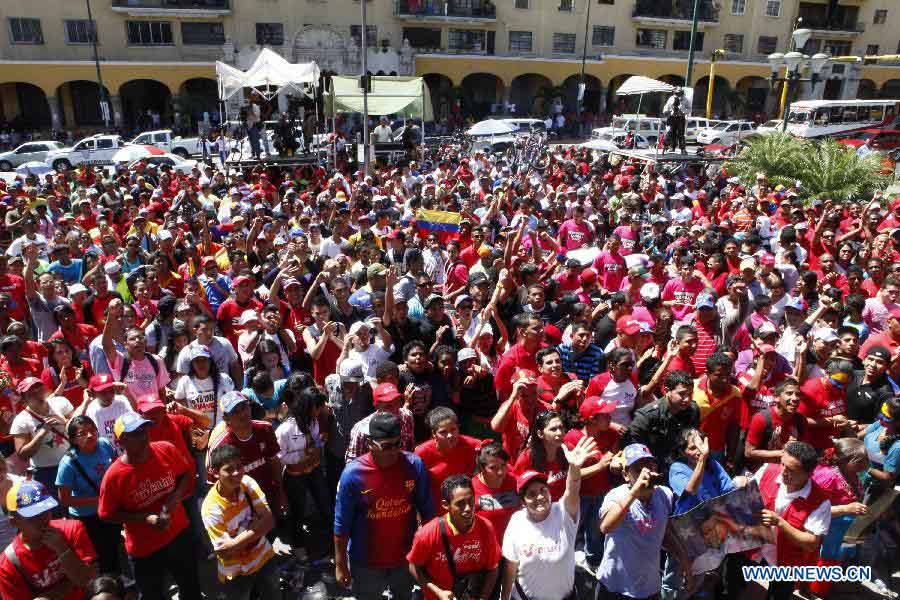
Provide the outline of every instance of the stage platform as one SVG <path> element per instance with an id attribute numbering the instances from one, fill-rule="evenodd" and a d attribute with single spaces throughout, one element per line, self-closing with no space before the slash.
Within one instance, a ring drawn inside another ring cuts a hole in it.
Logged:
<path id="1" fill-rule="evenodd" d="M 655 149 L 624 149 L 622 150 L 616 150 L 610 154 L 615 154 L 644 162 L 696 163 L 713 163 L 724 162 L 728 158 L 699 156 L 695 154 L 676 152 L 668 152 L 664 153 Z"/>
<path id="2" fill-rule="evenodd" d="M 317 165 L 323 157 L 324 153 L 311 152 L 311 153 L 298 154 L 292 157 L 273 156 L 269 156 L 259 159 L 249 157 L 239 158 L 236 154 L 226 160 L 226 167 L 235 169 L 252 168 L 260 165 L 289 168 L 299 166 L 308 166 Z"/>

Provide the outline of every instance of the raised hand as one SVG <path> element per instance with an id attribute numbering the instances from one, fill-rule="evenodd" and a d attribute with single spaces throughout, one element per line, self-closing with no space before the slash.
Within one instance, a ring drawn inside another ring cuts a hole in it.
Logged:
<path id="1" fill-rule="evenodd" d="M 569 464 L 581 468 L 586 460 L 597 455 L 599 451 L 595 440 L 589 436 L 583 436 L 577 443 L 574 448 L 570 450 L 565 445 L 561 446 L 565 456 Z"/>

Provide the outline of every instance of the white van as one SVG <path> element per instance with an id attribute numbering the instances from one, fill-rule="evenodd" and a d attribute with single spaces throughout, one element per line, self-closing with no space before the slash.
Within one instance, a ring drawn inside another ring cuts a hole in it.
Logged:
<path id="1" fill-rule="evenodd" d="M 687 117 L 685 125 L 685 139 L 688 143 L 692 143 L 696 142 L 698 132 L 703 129 L 711 128 L 722 121 L 711 119 L 707 119 L 703 117 Z"/>
<path id="2" fill-rule="evenodd" d="M 638 133 L 654 144 L 660 135 L 665 129 L 665 124 L 663 119 L 641 115 L 621 115 L 614 116 L 610 127 L 606 128 L 601 128 L 603 133 L 610 132 L 629 131 Z"/>

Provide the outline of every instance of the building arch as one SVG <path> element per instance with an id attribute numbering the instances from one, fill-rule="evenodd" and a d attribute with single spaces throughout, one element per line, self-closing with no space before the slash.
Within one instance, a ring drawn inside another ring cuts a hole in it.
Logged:
<path id="1" fill-rule="evenodd" d="M 582 106 L 585 111 L 589 111 L 595 114 L 599 112 L 603 100 L 602 95 L 602 82 L 596 77 L 592 75 L 584 74 L 585 91 Z M 567 109 L 575 110 L 577 103 L 578 84 L 581 78 L 580 74 L 572 74 L 563 81 L 562 86 L 565 92 L 564 103 Z"/>
<path id="2" fill-rule="evenodd" d="M 748 116 L 765 113 L 765 109 L 770 87 L 770 81 L 760 76 L 746 76 L 739 80 L 735 87 L 736 94 L 731 95 L 732 111 L 743 116 Z M 737 99 L 742 99 L 743 103 L 743 107 L 735 106 Z"/>
<path id="3" fill-rule="evenodd" d="M 218 90 L 217 83 L 214 79 L 202 77 L 196 77 L 184 81 L 179 88 L 177 102 L 177 108 L 189 121 L 192 129 L 203 119 L 204 113 L 208 113 L 210 121 L 218 121 L 219 113 Z"/>
<path id="4" fill-rule="evenodd" d="M 47 95 L 42 88 L 27 82 L 9 82 L 0 84 L 0 120 L 10 123 L 14 129 L 19 131 L 48 129 L 52 127 L 51 111 Z"/>
<path id="5" fill-rule="evenodd" d="M 880 93 L 881 98 L 892 99 L 900 99 L 900 79 L 889 79 L 882 86 Z"/>
<path id="6" fill-rule="evenodd" d="M 95 127 L 105 125 L 100 105 L 100 88 L 96 81 L 82 80 L 73 80 L 62 83 L 58 88 L 56 95 L 62 109 L 62 124 L 66 127 Z M 111 98 L 108 89 L 104 89 L 107 98 Z M 114 116 L 110 114 L 111 124 Z"/>
<path id="7" fill-rule="evenodd" d="M 452 80 L 445 75 L 436 73 L 430 73 L 422 76 L 429 89 L 432 104 L 434 118 L 436 122 L 445 122 L 449 117 L 452 105 L 458 98 L 459 94 L 459 88 L 454 88 Z"/>
<path id="8" fill-rule="evenodd" d="M 607 88 L 607 96 L 606 100 L 607 112 L 613 114 L 619 114 L 636 112 L 638 104 L 638 97 L 620 97 L 616 96 L 616 92 L 627 79 L 633 76 L 630 72 L 612 77 Z"/>
<path id="9" fill-rule="evenodd" d="M 460 100 L 462 111 L 465 116 L 471 115 L 478 119 L 490 114 L 492 105 L 502 102 L 505 88 L 503 80 L 494 74 L 480 72 L 470 74 L 463 79 L 460 85 L 462 92 Z"/>
<path id="10" fill-rule="evenodd" d="M 154 127 L 158 122 L 162 127 L 172 122 L 172 93 L 167 85 L 153 79 L 133 79 L 122 84 L 119 90 L 119 100 L 121 107 L 121 124 L 126 129 L 134 129 L 140 132 Z"/>
<path id="11" fill-rule="evenodd" d="M 554 99 L 547 96 L 554 96 L 559 90 L 554 88 L 552 81 L 544 75 L 533 73 L 516 76 L 510 83 L 509 102 L 515 105 L 515 113 L 522 116 L 537 115 L 543 116 L 548 110 L 548 103 Z"/>
<path id="12" fill-rule="evenodd" d="M 732 90 L 730 82 L 723 77 L 716 75 L 713 92 L 712 113 L 712 118 L 725 118 L 730 114 L 731 110 L 729 100 Z M 694 89 L 694 96 L 692 109 L 701 113 L 705 114 L 705 109 L 709 84 L 709 76 L 707 75 L 699 79 Z"/>
<path id="13" fill-rule="evenodd" d="M 878 91 L 877 84 L 870 79 L 860 79 L 858 86 L 857 97 L 859 99 L 874 99 L 878 97 Z"/>

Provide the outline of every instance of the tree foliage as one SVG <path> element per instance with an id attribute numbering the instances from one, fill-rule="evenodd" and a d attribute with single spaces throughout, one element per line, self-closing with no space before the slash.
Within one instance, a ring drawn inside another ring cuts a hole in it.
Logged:
<path id="1" fill-rule="evenodd" d="M 726 168 L 748 185 L 753 184 L 757 172 L 764 172 L 772 185 L 792 186 L 797 181 L 801 182 L 804 197 L 809 199 L 821 195 L 838 201 L 869 196 L 874 190 L 883 190 L 890 181 L 880 173 L 882 154 L 872 153 L 864 157 L 859 157 L 854 150 L 838 143 L 832 139 L 821 141 L 809 141 L 778 133 L 749 139 L 746 147 L 737 158 L 727 163 Z"/>

